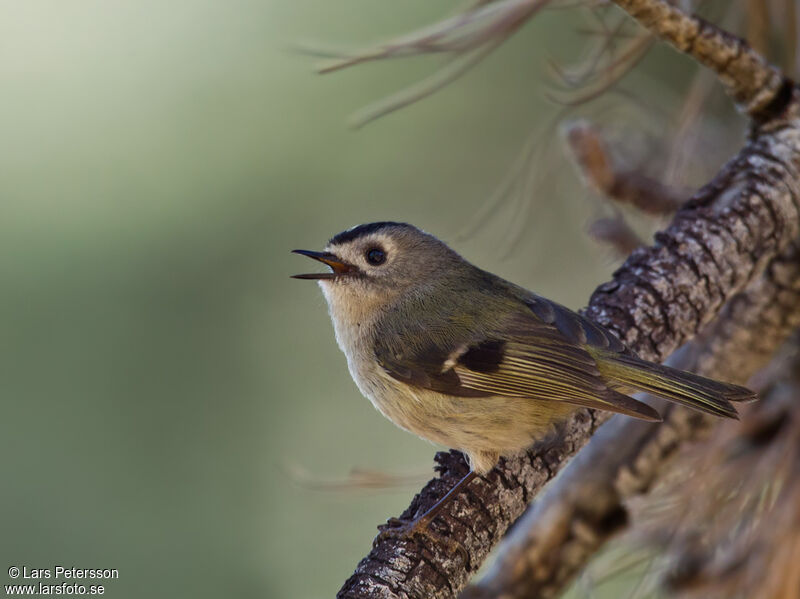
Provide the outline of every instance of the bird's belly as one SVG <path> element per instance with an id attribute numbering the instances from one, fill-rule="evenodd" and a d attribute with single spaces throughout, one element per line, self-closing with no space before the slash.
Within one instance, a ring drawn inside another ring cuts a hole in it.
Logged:
<path id="1" fill-rule="evenodd" d="M 420 388 L 413 387 L 394 379 L 379 368 L 368 372 L 353 372 L 353 376 L 362 392 L 383 415 L 402 428 L 432 442 L 469 452 L 513 453 L 530 445 L 532 441 L 545 435 L 555 420 L 560 419 L 574 409 L 556 402 L 549 402 L 546 411 L 537 400 L 497 396 L 485 397 L 455 397 Z"/>

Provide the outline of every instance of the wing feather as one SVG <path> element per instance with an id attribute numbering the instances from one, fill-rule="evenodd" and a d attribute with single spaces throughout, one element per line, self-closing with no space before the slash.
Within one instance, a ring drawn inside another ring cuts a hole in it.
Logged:
<path id="1" fill-rule="evenodd" d="M 409 384 L 454 396 L 467 397 L 505 396 L 538 401 L 563 401 L 574 405 L 607 410 L 649 420 L 660 420 L 658 413 L 647 405 L 609 388 L 593 357 L 582 345 L 587 343 L 614 350 L 625 348 L 614 336 L 575 313 L 537 296 L 534 304 L 515 312 L 488 330 L 480 333 L 466 331 L 463 338 L 436 342 L 427 334 L 427 343 L 409 352 L 407 340 L 380 338 L 375 345 L 376 357 L 383 368 L 393 377 Z M 417 339 L 423 334 L 418 328 L 413 336 Z"/>

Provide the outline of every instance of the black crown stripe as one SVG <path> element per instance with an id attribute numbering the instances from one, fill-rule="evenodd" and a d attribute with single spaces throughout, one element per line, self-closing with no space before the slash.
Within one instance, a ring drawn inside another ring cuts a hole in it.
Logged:
<path id="1" fill-rule="evenodd" d="M 366 235 L 379 231 L 386 228 L 403 227 L 411 227 L 411 225 L 404 223 L 388 221 L 383 221 L 359 225 L 342 232 L 330 239 L 328 243 L 331 245 L 343 244 L 354 240 Z"/>

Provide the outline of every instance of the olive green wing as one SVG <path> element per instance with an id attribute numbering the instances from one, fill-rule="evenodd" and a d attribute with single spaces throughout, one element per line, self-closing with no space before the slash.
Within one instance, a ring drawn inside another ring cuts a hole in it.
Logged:
<path id="1" fill-rule="evenodd" d="M 465 332 L 461 338 L 438 336 L 419 330 L 405 339 L 380 338 L 375 345 L 376 358 L 385 371 L 394 378 L 411 385 L 454 396 L 467 397 L 503 396 L 542 401 L 562 401 L 570 404 L 616 412 L 648 420 L 660 420 L 658 413 L 650 407 L 608 387 L 591 354 L 583 348 L 587 345 L 600 347 L 610 352 L 624 352 L 624 346 L 611 334 L 570 310 L 537 296 L 531 296 L 515 311 L 482 333 Z M 453 327 L 443 327 L 448 333 Z"/>

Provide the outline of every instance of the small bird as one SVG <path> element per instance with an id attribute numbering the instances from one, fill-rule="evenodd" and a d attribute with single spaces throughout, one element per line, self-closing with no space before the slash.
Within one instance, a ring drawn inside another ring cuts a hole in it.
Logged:
<path id="1" fill-rule="evenodd" d="M 580 407 L 610 411 L 650 421 L 660 421 L 658 411 L 628 395 L 640 390 L 713 415 L 737 418 L 737 412 L 731 403 L 755 400 L 753 391 L 640 359 L 610 331 L 574 312 L 471 264 L 437 238 L 407 223 L 379 222 L 353 227 L 332 237 L 323 251 L 293 250 L 330 266 L 330 272 L 297 275 L 293 278 L 317 280 L 326 299 L 339 347 L 346 354 L 349 371 L 360 390 L 382 414 L 400 427 L 430 441 L 464 452 L 472 469 L 439 503 L 411 524 L 426 526 L 449 497 L 478 475 L 488 472 L 502 456 L 516 453 L 543 436 L 558 422 Z"/>

